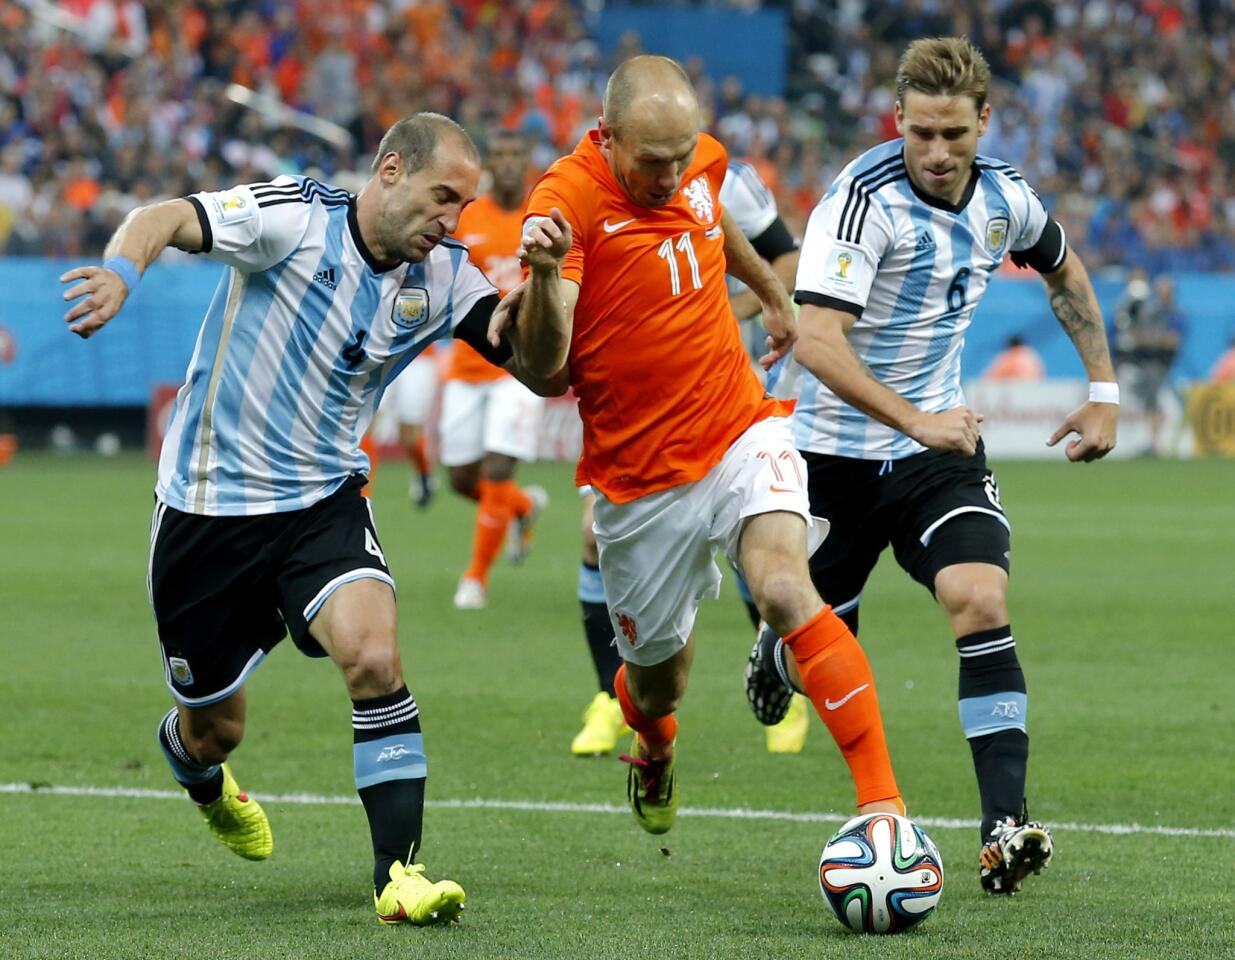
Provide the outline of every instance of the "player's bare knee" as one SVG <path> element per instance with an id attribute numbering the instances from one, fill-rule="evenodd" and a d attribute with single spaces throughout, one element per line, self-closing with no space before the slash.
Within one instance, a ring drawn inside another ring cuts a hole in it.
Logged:
<path id="1" fill-rule="evenodd" d="M 392 643 L 365 642 L 358 637 L 356 642 L 348 646 L 351 652 L 338 663 L 346 685 L 353 699 L 364 699 L 396 692 L 403 684 L 401 664 L 396 645 Z"/>
<path id="2" fill-rule="evenodd" d="M 969 580 L 957 583 L 950 583 L 941 590 L 937 589 L 938 600 L 950 618 L 964 620 L 967 631 L 990 629 L 1008 624 L 1006 592 L 1002 583 L 979 580 Z"/>
<path id="3" fill-rule="evenodd" d="M 818 595 L 807 577 L 795 571 L 781 568 L 765 574 L 757 582 L 748 580 L 759 611 L 770 626 L 782 636 L 798 628 L 817 612 L 821 605 Z"/>

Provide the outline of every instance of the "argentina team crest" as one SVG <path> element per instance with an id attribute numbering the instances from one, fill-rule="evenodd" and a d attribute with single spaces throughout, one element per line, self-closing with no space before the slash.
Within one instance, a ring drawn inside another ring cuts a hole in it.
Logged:
<path id="1" fill-rule="evenodd" d="M 423 324 L 430 318 L 430 303 L 428 289 L 421 287 L 404 287 L 399 290 L 395 300 L 392 312 L 392 318 L 397 326 L 408 329 L 413 329 Z"/>
<path id="2" fill-rule="evenodd" d="M 1009 224 L 1008 216 L 997 216 L 988 221 L 986 233 L 985 245 L 988 252 L 993 255 L 997 255 L 1002 251 L 1007 240 Z"/>
<path id="3" fill-rule="evenodd" d="M 172 678 L 177 685 L 184 686 L 192 684 L 193 680 L 193 675 L 190 666 L 186 660 L 182 658 L 173 656 L 168 658 L 168 664 Z"/>

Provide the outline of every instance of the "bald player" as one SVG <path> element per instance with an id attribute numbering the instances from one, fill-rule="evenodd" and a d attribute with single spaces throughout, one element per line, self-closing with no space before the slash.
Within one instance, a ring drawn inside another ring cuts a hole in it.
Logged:
<path id="1" fill-rule="evenodd" d="M 904 811 L 888 755 L 871 668 L 848 628 L 821 600 L 808 579 L 807 556 L 826 528 L 809 514 L 804 467 L 789 430 L 789 406 L 766 396 L 746 357 L 727 297 L 725 270 L 749 285 L 761 302 L 774 362 L 795 340 L 795 321 L 787 291 L 717 200 L 728 162 L 724 147 L 701 131 L 699 104 L 685 74 L 670 58 L 641 55 L 622 64 L 609 80 L 599 125 L 548 170 L 531 193 L 520 253 L 531 274 L 520 292 L 519 327 L 571 331 L 567 361 L 547 381 L 557 391 L 570 385 L 578 396 L 585 436 L 577 480 L 596 491 L 595 524 L 604 589 L 622 663 L 614 682 L 625 720 L 633 731 L 627 793 L 636 819 L 651 834 L 670 830 L 677 811 L 675 718 L 694 655 L 693 627 L 700 599 L 717 596 L 721 578 L 714 554 L 722 549 L 745 577 L 766 620 L 782 630 L 812 699 L 848 761 L 861 811 Z"/>

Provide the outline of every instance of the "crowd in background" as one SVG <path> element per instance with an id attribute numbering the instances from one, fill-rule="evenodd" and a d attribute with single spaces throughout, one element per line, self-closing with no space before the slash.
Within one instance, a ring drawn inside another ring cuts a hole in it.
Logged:
<path id="1" fill-rule="evenodd" d="M 0 0 L 0 252 L 6 255 L 96 255 L 126 210 L 143 201 L 291 173 L 308 173 L 353 186 L 364 177 L 381 131 L 399 117 L 424 108 L 449 114 L 480 139 L 496 125 L 530 131 L 541 167 L 570 148 L 598 114 L 604 81 L 614 64 L 644 47 L 638 35 L 622 36 L 607 56 L 596 41 L 595 5 L 564 0 L 169 0 L 67 0 L 55 5 L 68 28 L 30 11 L 53 6 Z M 836 173 L 861 149 L 895 135 L 892 110 L 897 57 L 910 38 L 934 34 L 967 33 L 983 49 L 994 71 L 992 124 L 979 149 L 1014 164 L 1037 189 L 1091 267 L 1139 267 L 1151 273 L 1235 268 L 1235 15 L 1220 0 L 782 0 L 787 15 L 791 70 L 784 98 L 749 95 L 736 78 L 706 76 L 700 60 L 687 63 L 717 132 L 733 154 L 753 161 L 776 194 L 787 222 L 799 228 Z M 269 120 L 225 95 L 233 83 L 329 121 L 350 134 L 333 142 Z"/>

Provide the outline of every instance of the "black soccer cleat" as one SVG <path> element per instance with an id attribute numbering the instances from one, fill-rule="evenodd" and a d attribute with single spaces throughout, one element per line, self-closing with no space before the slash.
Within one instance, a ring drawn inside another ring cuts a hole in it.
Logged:
<path id="1" fill-rule="evenodd" d="M 794 691 L 783 682 L 774 662 L 774 653 L 778 639 L 774 631 L 764 623 L 760 629 L 748 659 L 745 672 L 745 692 L 752 711 L 761 724 L 771 726 L 783 720 L 789 709 Z"/>
<path id="2" fill-rule="evenodd" d="M 1024 881 L 1030 874 L 1038 874 L 1049 865 L 1053 854 L 1053 844 L 1050 830 L 1041 823 L 1027 820 L 1024 815 L 1019 821 L 1010 816 L 996 823 L 989 838 L 979 853 L 979 876 L 982 887 L 989 894 L 1016 894 Z"/>

